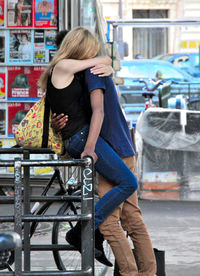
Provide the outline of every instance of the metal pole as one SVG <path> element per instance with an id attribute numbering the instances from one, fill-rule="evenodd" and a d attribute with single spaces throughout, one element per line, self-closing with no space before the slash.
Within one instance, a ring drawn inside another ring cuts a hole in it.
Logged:
<path id="1" fill-rule="evenodd" d="M 123 34 L 122 27 L 119 27 L 118 32 L 118 42 L 122 42 L 123 40 Z M 119 18 L 122 19 L 122 15 L 123 13 L 122 10 L 123 12 L 122 5 L 122 0 L 119 0 Z"/>
<path id="2" fill-rule="evenodd" d="M 72 28 L 76 27 L 80 25 L 80 1 L 78 0 L 75 0 L 71 1 L 71 28 Z"/>
<path id="3" fill-rule="evenodd" d="M 64 29 L 65 23 L 65 3 L 66 5 L 65 1 L 58 1 L 58 12 L 59 10 L 58 19 L 58 30 L 60 31 Z"/>
<path id="4" fill-rule="evenodd" d="M 114 44 L 117 40 L 117 27 L 119 26 L 114 24 L 113 27 L 113 42 Z"/>
<path id="5" fill-rule="evenodd" d="M 83 167 L 82 168 L 82 205 L 81 203 L 82 214 L 92 215 L 92 219 L 88 221 L 82 221 L 82 245 L 81 243 L 82 249 L 82 269 L 84 270 L 88 268 L 88 267 L 92 268 L 92 272 L 90 275 L 94 276 L 94 185 L 93 162 L 92 158 L 88 157 L 87 156 L 88 162 L 87 166 Z"/>
<path id="6" fill-rule="evenodd" d="M 30 271 L 31 264 L 30 257 L 30 222 L 25 222 L 24 225 L 24 270 L 26 271 Z M 30 213 L 30 193 L 31 195 L 29 179 L 30 177 L 30 167 L 24 167 L 24 213 L 25 215 L 29 215 Z M 24 150 L 24 152 L 23 156 L 24 160 L 29 160 L 30 156 L 29 152 L 28 150 Z"/>
<path id="7" fill-rule="evenodd" d="M 20 158 L 16 158 L 14 164 L 14 211 L 14 231 L 18 233 L 22 239 L 22 188 L 21 169 L 21 160 Z M 21 276 L 22 274 L 22 249 L 21 247 L 17 247 L 15 250 L 15 276 Z"/>

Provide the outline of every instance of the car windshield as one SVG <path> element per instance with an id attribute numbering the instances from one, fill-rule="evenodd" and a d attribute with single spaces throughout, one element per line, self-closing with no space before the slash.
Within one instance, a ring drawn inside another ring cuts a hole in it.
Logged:
<path id="1" fill-rule="evenodd" d="M 166 55 L 161 55 L 153 57 L 153 59 L 163 60 L 166 61 L 172 57 L 173 57 L 173 54 L 168 54 Z"/>
<path id="2" fill-rule="evenodd" d="M 119 77 L 126 78 L 149 78 L 149 74 L 148 70 L 145 69 L 146 66 L 145 63 L 137 64 L 129 63 L 127 64 L 122 64 L 121 69 L 118 73 Z"/>
<path id="3" fill-rule="evenodd" d="M 139 62 L 137 63 L 125 63 L 121 65 L 121 69 L 118 73 L 118 76 L 124 78 L 128 78 L 139 79 L 143 78 L 144 79 L 155 78 L 157 71 L 161 72 L 163 80 L 164 79 L 175 80 L 180 81 L 184 81 L 184 79 L 190 80 L 189 79 L 188 75 L 181 71 L 167 64 L 148 62 L 144 62 L 140 63 Z"/>
<path id="4" fill-rule="evenodd" d="M 170 66 L 168 66 L 160 64 L 154 64 L 150 67 L 152 68 L 151 70 L 151 74 L 155 75 L 154 76 L 155 78 L 155 76 L 158 71 L 161 72 L 162 76 L 163 79 L 167 79 L 174 80 L 184 81 L 184 74 L 181 74 L 183 73 Z"/>

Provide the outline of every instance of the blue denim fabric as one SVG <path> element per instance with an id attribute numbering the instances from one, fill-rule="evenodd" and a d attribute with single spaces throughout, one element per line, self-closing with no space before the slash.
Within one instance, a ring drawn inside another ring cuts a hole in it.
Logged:
<path id="1" fill-rule="evenodd" d="M 96 203 L 95 208 L 95 228 L 96 230 L 99 226 L 107 217 L 112 211 L 129 197 L 137 188 L 137 179 L 128 167 L 124 163 L 118 155 L 110 146 L 106 141 L 99 136 L 96 144 L 95 151 L 98 157 L 95 167 L 96 171 L 104 177 L 115 185 L 115 187 L 107 193 Z M 66 149 L 70 156 L 74 158 L 80 158 L 80 154 L 83 152 L 85 144 L 86 143 L 89 131 L 89 127 L 90 126 L 86 125 L 76 134 L 69 138 L 68 145 Z"/>

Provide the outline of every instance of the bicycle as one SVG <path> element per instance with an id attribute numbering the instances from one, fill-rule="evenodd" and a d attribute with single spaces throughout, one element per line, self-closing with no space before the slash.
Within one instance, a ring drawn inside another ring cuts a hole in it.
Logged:
<path id="1" fill-rule="evenodd" d="M 155 92 L 156 90 L 164 87 L 168 88 L 170 84 L 169 82 L 163 80 L 159 80 L 157 81 L 151 80 L 147 81 L 143 79 L 138 80 L 140 81 L 138 82 L 146 84 L 145 85 L 143 88 L 144 92 L 142 92 L 142 96 L 144 97 L 145 101 L 145 110 L 151 107 L 155 107 L 156 106 L 154 102 L 153 103 L 153 98 L 156 94 Z M 162 101 L 164 100 L 166 101 L 171 96 L 167 88 L 166 94 L 165 92 L 164 96 L 160 91 L 158 92 L 159 104 L 160 107 L 165 107 L 166 103 Z"/>
<path id="2" fill-rule="evenodd" d="M 42 192 L 41 196 L 46 196 L 56 179 L 59 187 L 54 196 L 69 195 L 76 198 L 76 202 L 68 201 L 64 202 L 61 206 L 58 207 L 57 215 L 74 215 L 78 214 L 81 209 L 81 186 L 80 173 L 79 174 L 80 167 L 70 167 L 67 180 L 64 182 L 59 168 L 55 168 L 55 170 L 49 181 Z M 79 269 L 81 262 L 81 256 L 71 245 L 70 249 L 75 251 L 73 258 L 76 262 L 71 263 L 71 255 L 65 249 L 67 243 L 65 239 L 65 235 L 67 230 L 71 229 L 76 222 L 57 222 L 57 221 L 53 223 L 51 241 L 52 245 L 62 245 L 61 250 L 56 249 L 52 249 L 53 257 L 58 270 L 70 270 L 74 268 Z M 35 202 L 32 207 L 30 211 L 32 215 L 42 215 L 46 213 L 52 205 L 52 202 L 44 202 L 46 203 Z M 37 222 L 32 222 L 30 226 L 30 239 L 35 234 L 39 223 Z M 108 246 L 107 242 L 104 242 L 105 251 L 108 258 L 110 257 L 111 251 L 110 247 Z M 101 274 L 98 275 L 104 275 L 103 273 L 107 271 L 107 267 L 100 265 Z M 10 266 L 14 261 L 14 253 L 13 251 L 9 261 Z M 95 269 L 96 271 L 99 270 L 99 265 Z M 78 200 L 77 196 L 80 197 Z"/>
<path id="3" fill-rule="evenodd" d="M 151 107 L 155 107 L 156 106 L 166 108 L 186 109 L 187 110 L 200 110 L 200 98 L 195 95 L 195 96 L 190 94 L 186 97 L 185 94 L 180 93 L 176 95 L 172 95 L 170 91 L 171 86 L 174 85 L 178 84 L 187 85 L 187 82 L 181 83 L 176 81 L 160 80 L 156 82 L 152 80 L 147 81 L 142 79 L 140 79 L 140 83 L 144 83 L 145 85 L 142 90 L 146 90 L 142 93 L 142 95 L 145 99 L 145 110 Z M 158 97 L 159 101 L 157 105 L 153 102 L 153 98 L 156 94 L 155 92 L 158 88 Z"/>

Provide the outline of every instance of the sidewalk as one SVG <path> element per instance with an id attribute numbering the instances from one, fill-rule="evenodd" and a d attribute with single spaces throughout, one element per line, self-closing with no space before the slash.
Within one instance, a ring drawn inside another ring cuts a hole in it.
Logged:
<path id="1" fill-rule="evenodd" d="M 152 241 L 154 247 L 165 251 L 166 271 L 166 276 L 200 276 L 200 241 L 199 237 L 200 229 L 200 221 L 199 217 L 200 209 L 200 202 L 188 202 L 166 201 L 144 201 L 138 201 L 142 210 L 144 219 L 150 234 Z"/>
<path id="2" fill-rule="evenodd" d="M 199 237 L 200 229 L 200 221 L 199 217 L 200 209 L 200 202 L 187 202 L 165 201 L 161 201 L 139 200 L 139 204 L 143 213 L 143 217 L 149 231 L 154 247 L 165 251 L 166 271 L 166 276 L 200 276 L 200 241 Z M 56 268 L 51 253 L 42 252 L 32 252 L 32 270 L 56 270 Z M 49 223 L 41 226 L 41 231 L 33 238 L 33 243 L 49 243 L 51 238 L 51 231 L 50 233 L 51 226 Z M 76 263 L 80 255 L 76 252 L 68 252 L 69 262 L 72 265 Z M 96 262 L 96 271 L 95 276 L 101 276 L 100 272 L 102 268 L 100 263 Z M 1 206 L 0 213 L 7 213 L 8 209 L 6 206 Z M 105 275 L 108 276 L 113 276 L 113 269 L 109 268 Z M 112 255 L 111 259 L 114 264 L 114 259 Z M 66 231 L 64 231 L 62 235 L 64 236 Z"/>

